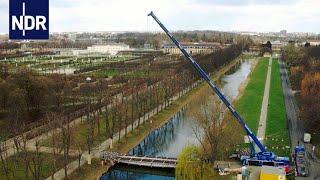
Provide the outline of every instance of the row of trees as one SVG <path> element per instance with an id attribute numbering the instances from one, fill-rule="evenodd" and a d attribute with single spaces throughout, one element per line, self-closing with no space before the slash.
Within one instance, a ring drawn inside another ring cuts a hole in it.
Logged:
<path id="1" fill-rule="evenodd" d="M 181 42 L 218 42 L 222 44 L 244 43 L 249 44 L 253 44 L 253 40 L 248 36 L 239 35 L 234 33 L 227 32 L 209 31 L 178 31 L 173 33 Z M 131 33 L 126 33 L 118 34 L 115 38 L 117 42 L 122 42 L 127 44 L 133 47 L 140 47 L 140 48 L 144 46 L 144 44 L 149 44 L 153 47 L 157 49 L 161 47 L 164 42 L 168 43 L 172 41 L 170 41 L 165 33 L 135 33 L 129 32 Z"/>
<path id="2" fill-rule="evenodd" d="M 13 74 L 10 68 L 3 66 L 1 73 L 0 85 L 1 91 L 1 110 L 12 123 L 7 127 L 14 139 L 17 151 L 23 154 L 27 153 L 26 143 L 29 138 L 24 132 L 30 129 L 30 121 L 42 121 L 42 127 L 46 127 L 44 131 L 51 129 L 60 129 L 59 133 L 55 131 L 50 142 L 53 152 L 52 162 L 53 166 L 52 174 L 58 167 L 58 159 L 62 156 L 62 162 L 66 173 L 68 163 L 70 159 L 70 150 L 77 150 L 79 165 L 81 156 L 85 150 L 91 153 L 94 146 L 103 140 L 109 139 L 113 142 L 114 138 L 120 139 L 121 135 L 127 136 L 127 128 L 131 126 L 131 130 L 136 126 L 140 126 L 142 122 L 149 121 L 151 113 L 158 113 L 164 108 L 169 106 L 174 96 L 181 96 L 187 87 L 193 88 L 199 77 L 188 63 L 181 57 L 173 57 L 164 56 L 155 58 L 147 58 L 141 61 L 113 64 L 112 68 L 129 68 L 133 71 L 115 76 L 111 79 L 95 78 L 88 82 L 84 81 L 85 77 L 81 75 L 66 76 L 62 75 L 39 75 L 29 70 L 22 69 Z M 241 47 L 235 45 L 223 50 L 219 51 L 214 55 L 198 55 L 196 58 L 206 72 L 213 72 L 241 53 Z M 83 117 L 85 129 L 68 124 L 77 117 Z M 38 153 L 34 167 L 40 171 L 42 165 L 41 161 L 43 154 L 37 149 Z M 30 174 L 30 160 L 25 159 L 26 175 Z M 36 148 L 41 147 L 37 143 Z M 118 133 L 118 138 L 114 136 Z M 126 130 L 121 132 L 122 128 Z M 2 163 L 6 163 L 4 159 Z"/>
<path id="3" fill-rule="evenodd" d="M 320 47 L 312 47 L 308 46 L 304 47 L 296 47 L 292 44 L 290 44 L 282 50 L 282 57 L 285 62 L 289 65 L 290 71 L 290 81 L 291 79 L 293 89 L 300 91 L 299 97 L 300 113 L 302 119 L 305 123 L 308 130 L 312 132 L 316 132 L 320 130 L 319 120 L 320 118 L 320 90 L 319 92 L 320 84 L 319 80 L 320 76 Z"/>

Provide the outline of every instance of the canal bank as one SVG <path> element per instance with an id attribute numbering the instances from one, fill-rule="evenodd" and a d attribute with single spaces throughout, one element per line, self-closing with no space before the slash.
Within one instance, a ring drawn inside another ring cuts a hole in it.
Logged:
<path id="1" fill-rule="evenodd" d="M 187 106 L 180 110 L 174 115 L 162 126 L 153 131 L 128 153 L 131 155 L 157 157 L 176 158 L 186 146 L 193 145 L 199 145 L 199 142 L 194 131 L 196 128 L 195 118 L 192 114 L 192 112 L 199 109 L 197 101 L 209 101 L 214 94 L 209 88 L 205 88 L 197 92 L 197 96 L 195 98 L 191 99 Z M 223 87 L 223 92 L 233 101 L 239 94 L 239 90 L 241 85 L 250 74 L 253 63 L 252 61 L 244 61 L 241 65 L 234 70 L 231 69 L 226 75 L 221 78 L 221 83 L 220 87 Z M 117 179 L 121 178 L 125 179 L 133 177 L 137 179 L 173 179 L 174 175 L 163 177 L 162 175 L 156 176 L 154 173 L 137 171 L 133 172 L 132 170 L 128 171 L 124 169 L 119 170 L 117 165 L 102 176 L 101 179 Z"/>
<path id="2" fill-rule="evenodd" d="M 131 149 L 141 142 L 149 133 L 162 126 L 168 121 L 169 121 L 171 117 L 183 107 L 199 95 L 200 91 L 208 86 L 202 82 L 200 85 L 189 92 L 188 93 L 172 103 L 169 107 L 153 117 L 152 118 L 152 123 L 146 122 L 136 130 L 130 133 L 127 139 L 121 138 L 120 142 L 116 143 L 112 151 L 117 151 L 123 153 L 127 153 Z M 96 160 L 94 160 L 94 163 L 99 163 L 98 167 L 92 168 L 92 165 L 86 165 L 86 164 L 81 167 L 81 174 L 76 171 L 71 176 L 72 179 L 90 179 L 97 178 L 98 175 L 101 174 L 107 170 L 107 167 L 100 167 L 100 163 Z M 223 67 L 217 72 L 213 76 L 215 81 L 217 80 L 229 71 L 232 67 L 236 66 L 240 61 L 241 63 L 241 58 L 240 58 L 233 61 L 227 65 Z"/>

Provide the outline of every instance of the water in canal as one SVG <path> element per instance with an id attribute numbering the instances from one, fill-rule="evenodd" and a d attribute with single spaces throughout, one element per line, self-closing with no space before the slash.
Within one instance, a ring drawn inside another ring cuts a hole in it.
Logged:
<path id="1" fill-rule="evenodd" d="M 128 153 L 132 155 L 159 157 L 177 157 L 184 147 L 191 144 L 199 144 L 196 138 L 192 127 L 194 127 L 192 117 L 188 116 L 188 105 L 177 113 L 164 125 L 160 128 L 153 131 L 148 136 Z M 162 170 L 157 170 L 146 168 L 140 168 L 116 165 L 109 170 L 109 171 L 102 175 L 100 179 L 105 180 L 128 179 L 141 179 L 145 180 L 164 179 L 174 179 L 174 171 Z M 221 79 L 223 83 L 223 92 L 227 95 L 229 99 L 233 99 L 238 96 L 240 84 L 248 77 L 251 69 L 252 61 L 246 60 L 241 65 L 236 68 L 231 70 Z"/>

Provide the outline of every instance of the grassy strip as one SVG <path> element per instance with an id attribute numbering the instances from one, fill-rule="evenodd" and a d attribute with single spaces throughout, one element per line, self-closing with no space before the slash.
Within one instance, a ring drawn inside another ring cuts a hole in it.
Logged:
<path id="1" fill-rule="evenodd" d="M 21 153 L 19 153 L 14 155 L 7 158 L 6 161 L 8 166 L 9 172 L 9 180 L 20 179 L 27 179 L 25 169 L 25 161 Z M 63 168 L 63 158 L 62 154 L 57 156 L 56 165 L 56 170 L 53 169 L 53 155 L 48 153 L 41 153 L 40 157 L 41 163 L 40 175 L 40 179 L 44 179 L 49 176 L 58 169 Z M 30 168 L 34 168 L 33 160 L 36 160 L 37 157 L 35 152 L 27 152 L 27 160 L 30 164 Z M 3 169 L 3 165 L 1 161 L 0 163 L 0 180 L 4 179 L 8 179 L 7 178 Z M 29 169 L 28 174 L 28 175 L 30 179 L 34 179 Z M 69 162 L 73 161 L 77 158 L 73 157 L 69 157 Z"/>
<path id="2" fill-rule="evenodd" d="M 281 156 L 290 156 L 290 149 L 288 149 L 284 146 L 290 146 L 290 142 L 289 137 L 287 126 L 286 113 L 284 100 L 284 96 L 281 83 L 279 65 L 277 61 L 273 60 L 272 67 L 271 80 L 269 100 L 269 103 L 267 115 L 266 134 L 266 138 L 265 145 L 271 150 L 277 154 Z"/>
<path id="3" fill-rule="evenodd" d="M 257 132 L 259 121 L 260 114 L 262 103 L 265 84 L 268 66 L 268 58 L 261 58 L 250 76 L 250 80 L 242 95 L 239 99 L 239 100 L 235 102 L 235 106 L 240 114 L 241 114 L 248 126 L 255 132 Z"/>

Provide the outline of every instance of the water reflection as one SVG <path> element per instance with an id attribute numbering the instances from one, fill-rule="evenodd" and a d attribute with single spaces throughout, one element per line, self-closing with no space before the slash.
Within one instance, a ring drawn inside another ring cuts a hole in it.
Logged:
<path id="1" fill-rule="evenodd" d="M 244 61 L 238 69 L 238 70 L 231 74 L 226 75 L 222 78 L 223 86 L 223 91 L 227 96 L 230 99 L 234 99 L 238 96 L 239 92 L 239 88 L 241 84 L 245 80 L 246 80 L 251 71 L 252 62 L 254 61 L 246 60 L 248 61 Z"/>
<path id="2" fill-rule="evenodd" d="M 131 155 L 145 156 L 160 157 L 176 157 L 187 144 L 191 144 L 198 143 L 195 137 L 192 129 L 193 123 L 186 114 L 188 108 L 184 107 L 176 114 L 164 125 L 160 128 L 152 132 L 138 145 L 132 149 L 129 153 Z"/>
<path id="3" fill-rule="evenodd" d="M 175 179 L 174 176 L 174 170 L 172 169 L 157 169 L 138 167 L 140 168 L 118 164 L 120 165 L 116 165 L 109 170 L 111 171 L 103 175 L 100 179 L 103 180 L 153 180 L 171 180 Z"/>

